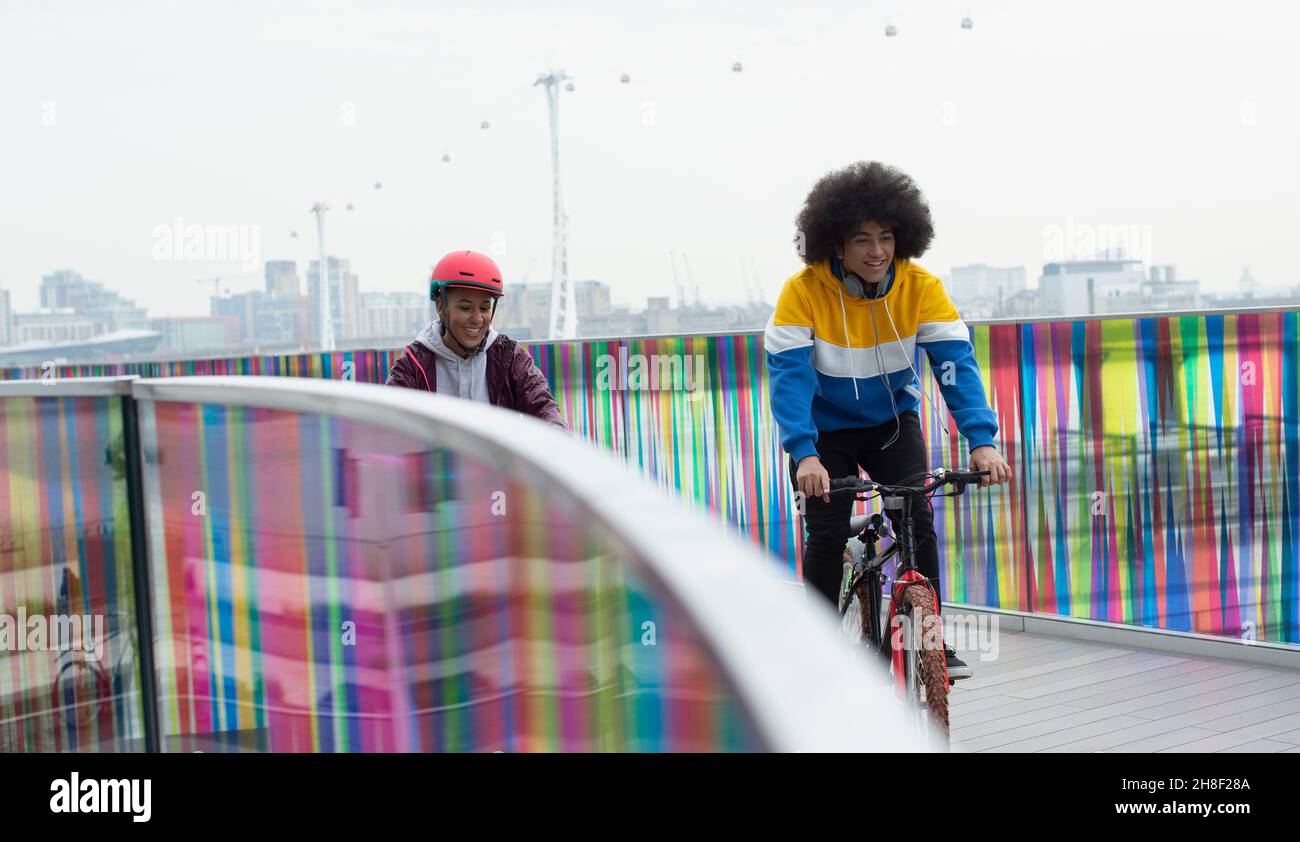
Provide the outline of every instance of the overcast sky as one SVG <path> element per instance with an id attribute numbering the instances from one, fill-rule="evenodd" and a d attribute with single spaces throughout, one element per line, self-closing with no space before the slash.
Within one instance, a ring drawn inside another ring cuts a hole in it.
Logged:
<path id="1" fill-rule="evenodd" d="M 66 266 L 135 298 L 157 315 L 206 314 L 209 289 L 195 280 L 220 274 L 235 291 L 261 286 L 237 261 L 157 261 L 156 225 L 238 225 L 259 231 L 259 259 L 310 260 L 317 250 L 311 203 L 326 200 L 329 252 L 351 259 L 363 290 L 424 290 L 429 268 L 444 252 L 465 247 L 495 254 L 509 282 L 550 280 L 551 216 L 549 130 L 537 73 L 555 65 L 574 77 L 575 91 L 561 95 L 561 151 L 572 278 L 605 280 L 625 304 L 672 292 L 671 252 L 684 253 L 707 301 L 739 300 L 746 295 L 741 263 L 752 264 L 769 301 L 799 263 L 792 246 L 793 219 L 810 185 L 825 171 L 862 158 L 891 162 L 913 175 L 931 200 L 938 236 L 922 263 L 940 275 L 965 262 L 1025 266 L 1032 282 L 1070 231 L 1078 242 L 1122 230 L 1150 262 L 1169 263 L 1211 288 L 1234 284 L 1246 264 L 1263 287 L 1300 283 L 1293 251 L 1300 193 L 1300 15 L 1290 3 L 1007 0 L 1000 2 L 628 2 L 158 2 L 0 2 L 0 287 L 11 289 L 16 310 L 32 309 L 41 275 Z"/>

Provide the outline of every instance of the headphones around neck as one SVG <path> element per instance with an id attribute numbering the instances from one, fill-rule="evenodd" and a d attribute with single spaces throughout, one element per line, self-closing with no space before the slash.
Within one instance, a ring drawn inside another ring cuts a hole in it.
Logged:
<path id="1" fill-rule="evenodd" d="M 843 282 L 846 290 L 851 296 L 859 298 L 865 298 L 867 294 L 866 290 L 866 286 L 862 278 L 855 273 L 847 272 L 844 277 Z"/>

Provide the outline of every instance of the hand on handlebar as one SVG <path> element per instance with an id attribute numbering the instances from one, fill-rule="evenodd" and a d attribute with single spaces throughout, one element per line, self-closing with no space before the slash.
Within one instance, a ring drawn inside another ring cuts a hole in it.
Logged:
<path id="1" fill-rule="evenodd" d="M 822 497 L 824 502 L 830 502 L 830 478 L 828 473 L 817 456 L 809 456 L 800 461 L 797 467 L 796 478 L 796 483 L 807 498 Z"/>
<path id="2" fill-rule="evenodd" d="M 986 445 L 973 450 L 970 455 L 970 470 L 975 471 L 986 470 L 990 472 L 989 476 L 981 481 L 980 487 L 985 487 L 1011 481 L 1012 475 L 1012 470 L 1010 466 L 992 445 Z"/>

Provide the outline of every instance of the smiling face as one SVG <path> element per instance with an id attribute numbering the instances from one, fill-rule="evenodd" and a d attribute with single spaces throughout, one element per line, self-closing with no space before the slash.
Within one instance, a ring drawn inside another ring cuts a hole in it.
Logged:
<path id="1" fill-rule="evenodd" d="M 446 290 L 443 297 L 445 303 L 440 307 L 441 315 L 448 332 L 461 347 L 457 352 L 474 348 L 486 337 L 493 315 L 493 296 L 486 291 L 453 287 Z"/>
<path id="2" fill-rule="evenodd" d="M 894 257 L 895 241 L 892 229 L 888 225 L 869 221 L 861 225 L 842 247 L 836 249 L 836 255 L 842 259 L 846 270 L 855 273 L 868 283 L 878 283 L 884 280 Z"/>

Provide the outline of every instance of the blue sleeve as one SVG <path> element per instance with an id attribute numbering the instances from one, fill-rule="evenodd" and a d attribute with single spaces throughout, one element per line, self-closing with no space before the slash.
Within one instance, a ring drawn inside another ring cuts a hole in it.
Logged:
<path id="1" fill-rule="evenodd" d="M 778 424 L 782 446 L 797 462 L 806 457 L 818 455 L 816 447 L 817 431 L 812 419 L 811 407 L 816 385 L 816 373 L 812 361 L 813 348 L 811 344 L 776 353 L 766 352 L 771 410 Z"/>
<path id="2" fill-rule="evenodd" d="M 997 418 L 986 400 L 982 377 L 975 359 L 973 346 L 969 340 L 947 339 L 923 344 L 945 401 L 962 435 L 967 438 L 971 450 L 988 445 L 994 445 L 998 429 Z"/>

